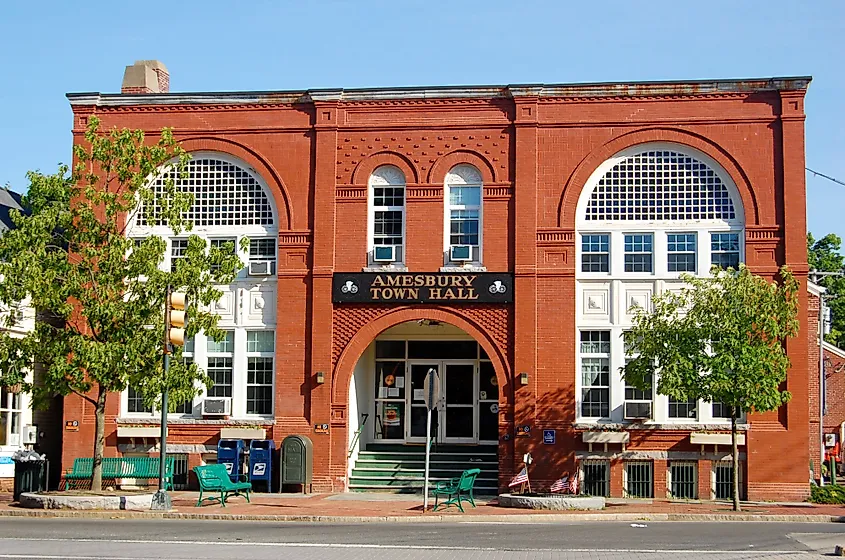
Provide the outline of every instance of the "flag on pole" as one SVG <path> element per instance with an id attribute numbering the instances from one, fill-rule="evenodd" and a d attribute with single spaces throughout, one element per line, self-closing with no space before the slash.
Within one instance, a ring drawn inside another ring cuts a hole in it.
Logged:
<path id="1" fill-rule="evenodd" d="M 509 487 L 518 486 L 516 485 L 524 484 L 528 482 L 528 476 L 527 467 L 524 466 L 518 474 L 513 478 L 509 484 Z"/>
<path id="2" fill-rule="evenodd" d="M 569 473 L 565 473 L 562 477 L 554 482 L 551 488 L 551 492 L 556 493 L 566 493 L 575 495 L 578 491 L 578 477 L 574 476 L 570 477 Z"/>

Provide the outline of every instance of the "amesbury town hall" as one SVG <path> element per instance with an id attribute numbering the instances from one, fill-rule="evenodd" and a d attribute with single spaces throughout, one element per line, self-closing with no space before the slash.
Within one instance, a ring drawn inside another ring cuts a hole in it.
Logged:
<path id="1" fill-rule="evenodd" d="M 673 82 L 393 88 L 221 93 L 170 93 L 168 70 L 158 61 L 141 61 L 126 69 L 121 94 L 70 93 L 75 141 L 80 141 L 90 116 L 99 116 L 104 127 L 143 128 L 151 139 L 168 126 L 193 157 L 179 187 L 198 195 L 190 212 L 195 232 L 213 243 L 249 237 L 249 247 L 239 255 L 246 265 L 213 308 L 228 334 L 220 344 L 198 334 L 185 353 L 208 372 L 215 385 L 171 415 L 167 448 L 177 456 L 177 484 L 190 486 L 189 468 L 215 460 L 219 438 L 273 439 L 277 449 L 287 435 L 306 435 L 313 443 L 313 487 L 316 492 L 394 489 L 420 484 L 426 415 L 422 384 L 429 368 L 438 371 L 439 394 L 433 427 L 439 458 L 431 467 L 434 478 L 454 476 L 471 463 L 483 469 L 477 485 L 489 491 L 504 490 L 530 450 L 532 487 L 545 490 L 565 471 L 578 472 L 584 492 L 609 496 L 721 498 L 730 494 L 729 411 L 719 403 L 677 401 L 626 386 L 618 371 L 625 359 L 621 335 L 632 319 L 632 306 L 649 306 L 651 295 L 679 288 L 680 273 L 708 274 L 711 263 L 735 266 L 741 262 L 768 279 L 787 264 L 806 288 L 807 266 L 804 152 L 804 100 L 809 77 Z M 817 370 L 808 360 L 807 291 L 801 290 L 803 335 L 789 341 L 791 402 L 775 412 L 743 417 L 740 482 L 748 499 L 803 499 L 809 491 L 809 381 Z M 146 409 L 131 389 L 108 402 L 106 435 L 108 456 L 158 455 L 158 412 Z M 64 403 L 64 423 L 78 422 L 78 431 L 64 432 L 63 467 L 90 453 L 94 427 L 93 409 L 74 395 Z M 158 234 L 168 238 L 168 266 L 181 255 L 186 239 L 140 221 L 130 227 L 132 236 Z"/>

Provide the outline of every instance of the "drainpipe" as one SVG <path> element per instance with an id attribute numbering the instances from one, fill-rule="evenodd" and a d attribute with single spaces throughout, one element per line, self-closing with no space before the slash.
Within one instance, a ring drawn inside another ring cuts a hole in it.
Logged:
<path id="1" fill-rule="evenodd" d="M 824 486 L 824 481 L 822 465 L 824 465 L 825 452 L 824 431 L 824 413 L 825 405 L 824 401 L 825 397 L 824 380 L 824 349 L 823 344 L 825 315 L 824 310 L 825 306 L 823 293 L 821 291 L 819 294 L 819 357 L 819 421 L 820 455 L 819 472 L 820 478 L 819 482 L 820 486 Z"/>

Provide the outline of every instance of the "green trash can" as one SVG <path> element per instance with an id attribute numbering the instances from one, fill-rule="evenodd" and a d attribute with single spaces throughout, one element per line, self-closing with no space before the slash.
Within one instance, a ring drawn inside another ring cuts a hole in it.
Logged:
<path id="1" fill-rule="evenodd" d="M 34 451 L 26 450 L 15 452 L 12 458 L 15 465 L 13 493 L 13 501 L 18 502 L 22 493 L 37 492 L 42 492 L 47 490 L 47 482 L 49 478 L 49 463 L 45 455 L 41 455 Z"/>

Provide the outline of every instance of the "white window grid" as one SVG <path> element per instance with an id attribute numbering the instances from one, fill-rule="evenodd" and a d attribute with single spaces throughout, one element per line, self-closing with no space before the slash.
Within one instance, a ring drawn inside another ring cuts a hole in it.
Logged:
<path id="1" fill-rule="evenodd" d="M 698 401 L 694 400 L 680 400 L 669 398 L 668 407 L 668 414 L 670 419 L 696 420 L 698 416 Z"/>
<path id="2" fill-rule="evenodd" d="M 712 412 L 712 418 L 731 419 L 731 407 L 724 403 L 720 402 L 711 402 Z M 741 410 L 739 410 L 737 416 L 738 419 L 744 418 Z"/>
<path id="3" fill-rule="evenodd" d="M 274 226 L 274 211 L 269 199 L 257 177 L 250 171 L 236 164 L 220 159 L 209 157 L 201 157 L 189 161 L 186 166 L 187 177 L 182 177 L 172 168 L 167 169 L 153 181 L 151 188 L 156 200 L 151 212 L 154 217 L 159 217 L 161 210 L 157 200 L 164 196 L 166 180 L 173 180 L 176 189 L 194 195 L 194 202 L 183 217 L 192 222 L 194 226 L 249 226 L 253 225 Z M 147 217 L 147 210 L 142 203 L 137 219 L 138 226 L 152 226 Z"/>
<path id="4" fill-rule="evenodd" d="M 470 245 L 472 262 L 478 264 L 482 262 L 481 254 L 483 243 L 483 180 L 480 172 L 474 166 L 467 164 L 458 164 L 447 173 L 445 182 L 446 212 L 446 225 L 445 240 L 446 262 L 450 262 L 451 247 L 455 245 Z"/>
<path id="5" fill-rule="evenodd" d="M 133 414 L 153 414 L 153 409 L 145 405 L 141 395 L 134 387 L 130 386 L 127 390 L 126 402 L 126 412 Z"/>
<path id="6" fill-rule="evenodd" d="M 625 234 L 624 239 L 624 244 L 625 272 L 640 272 L 649 273 L 653 272 L 654 248 L 654 235 L 650 233 L 637 233 L 635 234 Z"/>
<path id="7" fill-rule="evenodd" d="M 698 461 L 670 461 L 668 466 L 667 477 L 667 487 L 670 497 L 674 499 L 698 499 Z"/>
<path id="8" fill-rule="evenodd" d="M 639 389 L 625 382 L 625 389 L 624 400 L 625 404 L 630 403 L 637 405 L 647 405 L 650 410 L 650 416 L 653 416 L 654 386 L 653 379 L 648 379 L 647 381 L 649 388 L 645 390 Z M 625 363 L 627 364 L 631 358 L 626 358 Z"/>
<path id="9" fill-rule="evenodd" d="M 185 259 L 189 240 L 185 238 L 172 238 L 170 245 L 170 268 L 171 272 L 175 272 L 177 267 L 177 262 L 181 259 Z"/>
<path id="10" fill-rule="evenodd" d="M 23 406 L 23 398 L 22 393 L 13 391 L 6 387 L 0 387 L 0 446 L 19 446 L 22 442 Z"/>
<path id="11" fill-rule="evenodd" d="M 227 244 L 232 243 L 232 253 L 237 254 L 238 250 L 237 237 L 216 237 L 209 239 L 209 246 L 218 249 L 222 250 L 227 247 Z M 220 267 L 216 265 L 212 265 L 211 268 L 212 271 L 215 271 Z"/>
<path id="12" fill-rule="evenodd" d="M 589 221 L 645 221 L 668 220 L 736 220 L 736 213 L 730 193 L 718 175 L 709 165 L 689 155 L 669 150 L 647 150 L 624 158 L 607 171 L 599 181 L 592 193 L 586 209 L 585 219 Z"/>
<path id="13" fill-rule="evenodd" d="M 206 392 L 208 397 L 233 397 L 234 375 L 234 331 L 227 329 L 225 338 L 221 341 L 217 342 L 210 338 L 207 339 L 207 361 L 206 374 L 214 383 Z"/>
<path id="14" fill-rule="evenodd" d="M 274 361 L 275 331 L 269 330 L 261 331 L 247 331 L 247 345 L 246 349 L 247 365 L 246 396 L 246 414 L 251 415 L 271 415 L 273 410 L 273 392 L 275 372 Z"/>
<path id="15" fill-rule="evenodd" d="M 652 461 L 625 461 L 625 468 L 623 473 L 624 477 L 624 496 L 630 498 L 654 498 L 654 479 L 653 474 L 654 466 Z"/>
<path id="16" fill-rule="evenodd" d="M 582 234 L 581 267 L 582 272 L 608 273 L 610 269 L 610 234 L 592 233 L 590 234 Z"/>
<path id="17" fill-rule="evenodd" d="M 696 273 L 697 248 L 697 237 L 696 233 L 667 233 L 667 268 L 669 272 L 681 272 Z"/>
<path id="18" fill-rule="evenodd" d="M 581 344 L 579 349 L 581 380 L 581 395 L 580 410 L 581 416 L 588 418 L 606 418 L 610 416 L 610 358 L 611 354 L 610 331 L 604 330 L 585 330 L 580 333 Z"/>
<path id="19" fill-rule="evenodd" d="M 712 232 L 710 240 L 711 244 L 710 250 L 711 254 L 711 264 L 725 268 L 738 268 L 740 262 L 741 248 L 740 232 Z"/>
<path id="20" fill-rule="evenodd" d="M 384 165 L 377 168 L 370 177 L 370 215 L 369 226 L 371 246 L 395 246 L 395 262 L 404 263 L 405 227 L 405 194 L 406 180 L 404 174 L 398 167 L 391 165 Z M 368 259 L 371 264 L 375 264 L 373 250 L 370 249 Z"/>

